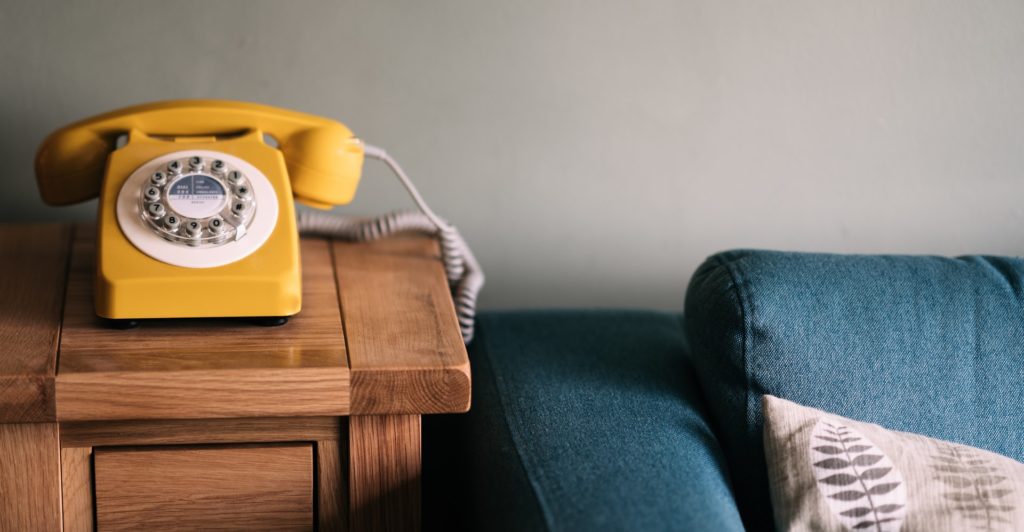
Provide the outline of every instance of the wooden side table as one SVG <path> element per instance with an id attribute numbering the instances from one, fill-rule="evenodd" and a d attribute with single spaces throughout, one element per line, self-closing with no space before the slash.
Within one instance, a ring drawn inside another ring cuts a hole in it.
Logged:
<path id="1" fill-rule="evenodd" d="M 241 320 L 153 320 L 129 331 L 102 327 L 92 310 L 94 239 L 92 226 L 47 225 L 0 225 L 0 530 L 148 530 L 209 528 L 251 530 L 407 530 L 420 528 L 421 414 L 467 411 L 470 403 L 470 369 L 435 242 L 426 238 L 399 238 L 364 245 L 309 238 L 302 241 L 303 311 L 284 326 L 264 329 Z"/>

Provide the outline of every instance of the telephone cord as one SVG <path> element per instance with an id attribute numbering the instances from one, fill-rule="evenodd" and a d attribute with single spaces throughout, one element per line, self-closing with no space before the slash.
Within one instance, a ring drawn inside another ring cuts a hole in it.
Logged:
<path id="1" fill-rule="evenodd" d="M 465 240 L 454 226 L 437 216 L 427 204 L 414 185 L 395 160 L 382 149 L 368 145 L 364 145 L 365 156 L 384 161 L 398 178 L 421 212 L 397 211 L 374 218 L 364 218 L 349 216 L 340 216 L 317 212 L 305 211 L 298 213 L 297 219 L 300 232 L 304 234 L 322 236 L 354 241 L 372 241 L 400 233 L 414 232 L 428 234 L 438 238 L 441 248 L 441 256 L 447 278 L 452 291 L 457 316 L 464 341 L 468 344 L 473 339 L 477 299 L 485 280 L 481 267 Z"/>

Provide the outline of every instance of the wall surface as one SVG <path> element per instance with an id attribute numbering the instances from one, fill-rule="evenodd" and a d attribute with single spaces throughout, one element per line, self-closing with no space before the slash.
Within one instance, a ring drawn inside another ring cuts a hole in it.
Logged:
<path id="1" fill-rule="evenodd" d="M 489 280 L 482 302 L 485 307 L 556 306 L 638 306 L 678 309 L 690 274 L 706 255 L 732 246 L 849 252 L 1022 254 L 1024 238 L 1024 3 L 1017 1 L 958 2 L 949 0 L 869 2 L 807 0 L 780 2 L 688 1 L 603 2 L 531 0 L 511 2 L 114 1 L 66 2 L 0 0 L 0 158 L 3 162 L 0 221 L 91 218 L 95 203 L 57 210 L 38 201 L 32 171 L 33 152 L 47 132 L 69 121 L 130 104 L 167 98 L 212 97 L 257 101 L 341 119 L 366 140 L 385 147 L 403 163 L 437 211 L 460 226 L 484 264 Z M 338 212 L 370 214 L 410 205 L 386 169 L 371 164 L 356 202 Z"/>

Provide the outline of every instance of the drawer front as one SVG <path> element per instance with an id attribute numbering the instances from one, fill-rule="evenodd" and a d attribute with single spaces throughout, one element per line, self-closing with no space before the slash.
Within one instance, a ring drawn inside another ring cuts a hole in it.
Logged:
<path id="1" fill-rule="evenodd" d="M 147 531 L 200 529 L 211 530 L 311 530 L 313 526 L 313 451 L 312 444 L 297 444 L 228 446 L 96 448 L 94 454 L 96 522 L 100 531 L 141 530 Z"/>

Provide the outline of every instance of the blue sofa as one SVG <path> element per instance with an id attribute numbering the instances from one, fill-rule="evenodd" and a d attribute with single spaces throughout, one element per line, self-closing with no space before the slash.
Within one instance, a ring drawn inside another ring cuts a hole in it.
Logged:
<path id="1" fill-rule="evenodd" d="M 1024 462 L 1024 260 L 992 257 L 867 256 L 734 251 L 712 256 L 696 271 L 686 295 L 683 314 L 642 311 L 551 311 L 486 313 L 479 320 L 479 335 L 471 347 L 475 400 L 470 414 L 428 419 L 425 428 L 425 523 L 428 528 L 480 530 L 769 530 L 773 528 L 761 434 L 760 395 L 771 394 L 852 418 L 985 448 Z"/>

